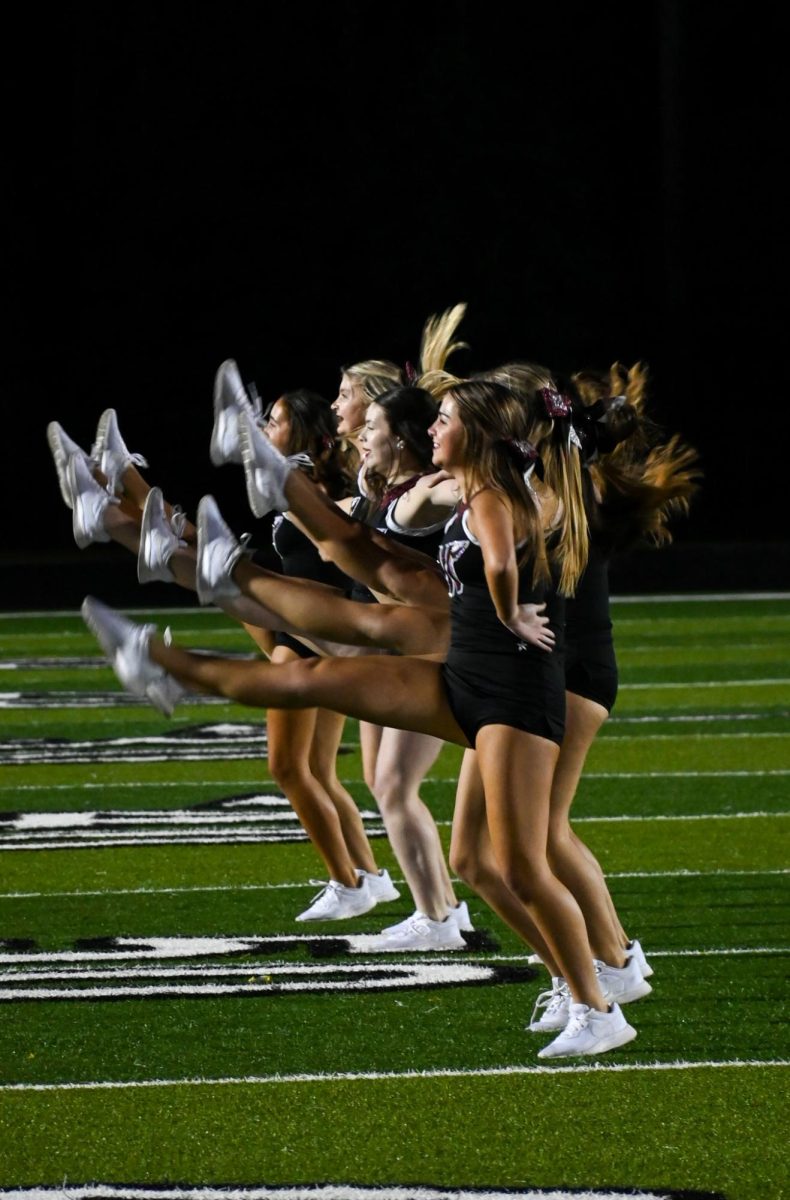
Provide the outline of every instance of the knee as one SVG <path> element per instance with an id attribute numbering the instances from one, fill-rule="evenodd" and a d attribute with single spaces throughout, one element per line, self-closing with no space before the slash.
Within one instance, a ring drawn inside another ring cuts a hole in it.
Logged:
<path id="1" fill-rule="evenodd" d="M 550 824 L 548 833 L 547 846 L 547 856 L 550 864 L 564 861 L 574 851 L 573 836 L 567 821 L 562 821 L 556 825 Z"/>
<path id="2" fill-rule="evenodd" d="M 506 864 L 502 874 L 502 879 L 509 891 L 514 895 L 525 905 L 530 905 L 536 900 L 540 889 L 538 875 L 529 865 L 521 861 L 514 861 Z"/>
<path id="3" fill-rule="evenodd" d="M 475 891 L 476 890 L 483 874 L 480 862 L 475 853 L 467 846 L 451 844 L 449 856 L 450 867 L 454 874 Z"/>
<path id="4" fill-rule="evenodd" d="M 279 786 L 284 790 L 304 782 L 306 777 L 306 773 L 303 766 L 295 761 L 289 754 L 286 748 L 269 747 L 268 764 L 270 773 Z"/>
<path id="5" fill-rule="evenodd" d="M 384 772 L 377 770 L 372 783 L 371 790 L 382 813 L 399 811 L 405 807 L 409 799 L 405 786 L 404 778 L 398 771 L 388 770 Z"/>

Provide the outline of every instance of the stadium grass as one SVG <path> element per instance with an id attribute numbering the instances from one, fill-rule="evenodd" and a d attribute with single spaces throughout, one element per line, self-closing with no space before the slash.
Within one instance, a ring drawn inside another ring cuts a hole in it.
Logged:
<path id="1" fill-rule="evenodd" d="M 788 1178 L 778 1105 L 788 1057 L 783 985 L 787 927 L 786 820 L 790 767 L 786 714 L 790 601 L 639 603 L 614 608 L 623 685 L 614 716 L 593 748 L 575 811 L 582 833 L 604 865 L 617 906 L 646 947 L 656 971 L 652 996 L 628 1009 L 638 1040 L 574 1073 L 552 1065 L 537 1072 L 539 1039 L 522 1031 L 542 982 L 527 968 L 524 948 L 485 906 L 460 885 L 486 943 L 452 959 L 498 968 L 502 982 L 361 992 L 276 992 L 260 974 L 273 955 L 227 954 L 184 961 L 250 969 L 241 979 L 258 994 L 17 1001 L 0 1008 L 0 1187 L 92 1181 L 306 1184 L 322 1181 L 482 1187 L 687 1188 L 741 1198 L 784 1196 Z M 309 875 L 320 873 L 314 851 L 306 842 L 6 851 L 0 900 L 1 933 L 61 954 L 82 939 L 294 935 L 293 915 L 310 897 Z M 275 791 L 261 761 L 4 765 L 0 812 L 180 810 L 241 793 Z M 262 725 L 262 712 L 197 705 L 168 722 L 146 709 L 6 709 L 4 738 L 95 738 L 143 736 L 220 720 Z M 275 956 L 283 969 L 325 964 L 340 972 L 373 960 L 341 949 L 342 935 L 375 931 L 411 910 L 406 895 L 356 921 L 311 926 L 312 943 L 295 943 Z M 0 658 L 98 653 L 78 616 L 0 620 Z M 5 676 L 17 691 L 117 691 L 107 668 L 21 668 Z M 218 613 L 167 614 L 167 622 L 192 645 L 245 651 L 250 645 Z M 423 791 L 447 840 L 459 750 L 446 746 Z M 363 786 L 354 723 L 348 722 L 340 771 L 365 811 L 374 808 Z M 173 1081 L 173 1085 L 68 1091 L 67 1084 Z M 399 875 L 385 838 L 372 843 L 382 864 Z M 183 1085 L 185 1079 L 244 1079 L 254 1076 L 267 1082 Z M 7 1085 L 57 1085 L 57 1091 L 8 1091 Z M 395 956 L 392 966 L 415 966 L 410 956 Z M 725 1064 L 666 1070 L 673 1063 Z"/>
<path id="2" fill-rule="evenodd" d="M 5 1096 L 1 1103 L 14 1135 L 8 1150 L 8 1171 L 23 1184 L 39 1183 L 41 1146 L 47 1146 L 48 1179 L 65 1187 L 71 1181 L 121 1178 L 143 1182 L 209 1180 L 230 1184 L 311 1185 L 316 1180 L 350 1181 L 356 1184 L 427 1184 L 441 1179 L 443 1187 L 528 1187 L 665 1188 L 682 1186 L 739 1200 L 777 1200 L 786 1195 L 787 1164 L 782 1148 L 766 1136 L 764 1113 L 773 1103 L 786 1071 L 768 1067 L 757 1073 L 741 1068 L 644 1073 L 421 1079 L 222 1086 Z M 86 1132 L 82 1139 L 74 1139 L 75 1128 Z"/>

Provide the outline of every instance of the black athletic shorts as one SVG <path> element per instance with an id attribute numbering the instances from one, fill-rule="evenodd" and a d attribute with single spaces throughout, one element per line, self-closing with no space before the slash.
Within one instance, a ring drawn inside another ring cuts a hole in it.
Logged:
<path id="1" fill-rule="evenodd" d="M 577 640 L 570 633 L 566 639 L 566 657 L 565 680 L 566 690 L 583 698 L 596 702 L 611 713 L 618 691 L 618 671 L 614 648 L 611 636 L 588 637 Z"/>
<path id="2" fill-rule="evenodd" d="M 563 739 L 565 724 L 565 691 L 563 673 L 547 654 L 545 663 L 535 660 L 536 670 L 520 672 L 511 657 L 497 663 L 492 655 L 483 665 L 480 659 L 470 661 L 464 656 L 451 653 L 442 669 L 444 687 L 450 710 L 473 748 L 479 731 L 484 725 L 503 724 L 545 738 L 560 745 Z M 535 649 L 534 654 L 546 654 L 541 650 Z"/>
<path id="3" fill-rule="evenodd" d="M 321 656 L 289 633 L 277 632 L 274 637 L 274 642 L 276 646 L 285 646 L 297 653 L 300 658 L 305 659 L 317 658 Z"/>

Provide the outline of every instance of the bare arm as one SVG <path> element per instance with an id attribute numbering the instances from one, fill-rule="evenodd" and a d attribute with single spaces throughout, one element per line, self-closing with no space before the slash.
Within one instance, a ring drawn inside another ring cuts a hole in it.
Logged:
<path id="1" fill-rule="evenodd" d="M 426 528 L 438 525 L 449 518 L 459 501 L 459 490 L 456 481 L 444 472 L 440 471 L 423 477 L 412 487 L 398 499 L 392 511 L 392 515 L 399 528 Z"/>
<path id="2" fill-rule="evenodd" d="M 546 650 L 552 650 L 556 636 L 549 627 L 548 618 L 543 614 L 546 605 L 520 604 L 518 600 L 519 576 L 511 507 L 503 493 L 485 489 L 477 494 L 470 504 L 470 529 L 480 544 L 488 588 L 499 620 L 518 638 Z"/>
<path id="3" fill-rule="evenodd" d="M 316 545 L 323 557 L 327 557 L 352 578 L 358 580 L 375 592 L 402 603 L 446 607 L 448 602 L 445 584 L 435 559 L 400 545 L 349 516 L 335 504 L 329 504 L 315 485 L 300 472 L 294 470 L 288 477 L 285 487 L 290 516 Z"/>

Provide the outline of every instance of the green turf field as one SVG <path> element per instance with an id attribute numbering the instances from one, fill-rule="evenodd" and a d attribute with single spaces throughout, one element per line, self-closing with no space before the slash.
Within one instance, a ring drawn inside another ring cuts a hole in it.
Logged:
<path id="1" fill-rule="evenodd" d="M 540 1063 L 535 1053 L 548 1040 L 523 1031 L 544 981 L 527 962 L 528 950 L 462 885 L 476 929 L 466 951 L 421 956 L 373 954 L 364 938 L 412 911 L 409 893 L 352 921 L 303 926 L 292 920 L 313 895 L 321 864 L 266 770 L 265 713 L 202 701 L 181 706 L 170 722 L 123 693 L 77 613 L 0 615 L 0 850 L 0 1195 L 86 1197 L 315 1197 L 321 1200 L 623 1195 L 771 1200 L 790 1194 L 784 1092 L 790 1054 L 786 1018 L 788 816 L 790 785 L 790 596 L 616 601 L 614 617 L 622 686 L 615 712 L 592 751 L 577 803 L 576 826 L 606 869 L 618 911 L 654 966 L 653 993 L 626 1010 L 638 1040 L 598 1059 Z M 251 642 L 219 612 L 193 609 L 154 616 L 190 646 L 250 653 Z M 401 878 L 361 773 L 356 726 L 349 720 L 338 771 L 362 808 L 381 865 Z M 445 747 L 423 791 L 448 841 L 459 749 Z"/>

